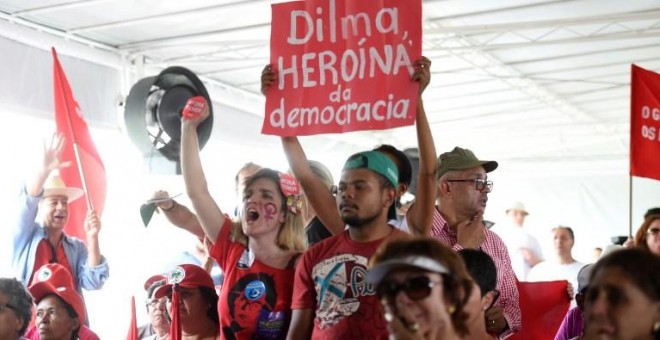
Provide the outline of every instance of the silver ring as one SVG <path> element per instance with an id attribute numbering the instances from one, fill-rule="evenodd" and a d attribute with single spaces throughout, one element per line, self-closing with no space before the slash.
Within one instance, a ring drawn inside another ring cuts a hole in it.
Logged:
<path id="1" fill-rule="evenodd" d="M 409 330 L 415 332 L 419 330 L 419 324 L 415 322 L 410 324 L 407 327 Z"/>

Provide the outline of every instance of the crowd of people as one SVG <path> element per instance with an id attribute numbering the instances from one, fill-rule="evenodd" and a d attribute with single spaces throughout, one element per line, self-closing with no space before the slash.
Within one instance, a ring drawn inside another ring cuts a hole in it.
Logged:
<path id="1" fill-rule="evenodd" d="M 199 151 L 197 126 L 210 116 L 208 107 L 181 120 L 181 165 L 186 191 L 192 205 L 190 209 L 160 190 L 154 193 L 158 208 L 172 225 L 196 235 L 209 258 L 223 271 L 221 283 L 210 276 L 211 265 L 179 264 L 166 273 L 155 273 L 143 284 L 148 298 L 145 304 L 150 321 L 137 332 L 139 339 L 502 339 L 520 332 L 526 324 L 517 286 L 521 281 L 569 281 L 565 298 L 577 301 L 555 333 L 557 339 L 660 339 L 660 209 L 650 209 L 634 239 L 620 249 L 608 249 L 595 264 L 585 265 L 573 259 L 574 232 L 570 227 L 558 226 L 552 232 L 556 253 L 544 260 L 539 244 L 523 226 L 528 213 L 520 202 L 506 210 L 512 221 L 492 228 L 482 219 L 493 184 L 487 175 L 499 167 L 496 161 L 479 159 L 471 150 L 459 147 L 437 155 L 421 97 L 430 81 L 430 59 L 417 59 L 411 81 L 419 83 L 415 120 L 419 154 L 418 173 L 414 173 L 406 154 L 388 144 L 355 153 L 345 160 L 337 185 L 326 165 L 308 159 L 297 137 L 282 137 L 281 141 L 291 172 L 283 173 L 251 163 L 240 169 L 235 178 L 236 192 L 243 196 L 232 215 L 221 209 L 210 194 Z M 60 159 L 64 140 L 57 134 L 45 149 L 41 168 L 22 190 L 20 215 L 11 232 L 15 278 L 0 278 L 0 339 L 98 339 L 89 324 L 81 289 L 101 289 L 109 277 L 109 265 L 99 248 L 100 218 L 91 210 L 85 222 L 86 243 L 65 234 L 68 204 L 82 195 L 81 189 L 67 187 L 57 175 L 57 169 L 70 165 Z M 415 200 L 402 216 L 398 212 L 401 198 L 409 189 L 413 175 L 417 180 Z M 262 72 L 261 83 L 264 94 L 277 79 L 277 71 L 269 65 Z"/>

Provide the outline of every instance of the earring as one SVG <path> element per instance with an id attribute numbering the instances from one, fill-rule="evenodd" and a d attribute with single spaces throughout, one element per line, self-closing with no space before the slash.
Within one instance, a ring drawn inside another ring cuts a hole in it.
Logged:
<path id="1" fill-rule="evenodd" d="M 658 321 L 654 323 L 653 329 L 654 333 L 660 331 L 660 321 Z"/>
<path id="2" fill-rule="evenodd" d="M 456 310 L 456 309 L 455 305 L 452 305 L 448 307 L 448 312 L 449 314 L 453 314 Z"/>

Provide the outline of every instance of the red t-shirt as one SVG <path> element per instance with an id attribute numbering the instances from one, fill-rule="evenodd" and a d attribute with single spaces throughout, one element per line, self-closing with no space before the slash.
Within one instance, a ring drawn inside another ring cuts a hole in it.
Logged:
<path id="1" fill-rule="evenodd" d="M 230 238 L 232 223 L 230 219 L 226 218 L 218 237 L 209 252 L 211 257 L 215 259 L 223 271 L 224 277 L 218 305 L 218 311 L 220 318 L 222 339 L 286 339 L 291 313 L 291 296 L 293 289 L 294 268 L 288 269 L 279 269 L 268 266 L 255 259 L 249 264 L 249 253 L 247 248 L 240 243 L 232 242 Z"/>
<path id="2" fill-rule="evenodd" d="M 366 276 L 369 260 L 376 250 L 383 242 L 409 235 L 393 227 L 390 235 L 379 240 L 362 243 L 351 240 L 348 231 L 321 241 L 304 253 L 297 267 L 295 281 L 292 309 L 314 309 L 315 313 L 312 339 L 388 339 L 388 331 L 380 303 L 372 286 L 366 283 Z"/>
<path id="3" fill-rule="evenodd" d="M 53 249 L 46 238 L 43 238 L 38 244 L 35 256 L 35 260 L 33 268 L 32 275 L 29 281 L 27 286 L 30 287 L 33 281 L 34 275 L 43 265 L 51 263 L 58 263 L 67 269 L 69 273 L 73 273 L 72 271 L 63 246 L 63 240 L 60 241 L 55 249 L 55 258 L 53 258 Z"/>

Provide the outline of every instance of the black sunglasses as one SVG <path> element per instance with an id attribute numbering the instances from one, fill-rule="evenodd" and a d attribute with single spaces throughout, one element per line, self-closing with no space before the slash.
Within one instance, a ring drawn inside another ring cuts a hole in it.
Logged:
<path id="1" fill-rule="evenodd" d="M 409 298 L 415 301 L 423 299 L 429 296 L 434 286 L 443 282 L 439 281 L 432 281 L 428 276 L 421 276 L 408 279 L 407 281 L 402 283 L 390 282 L 384 282 L 379 285 L 376 292 L 380 299 L 386 298 L 389 301 L 394 301 L 400 291 L 404 291 Z"/>

